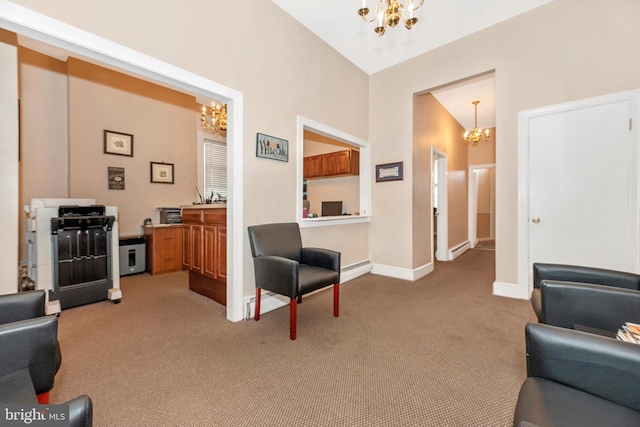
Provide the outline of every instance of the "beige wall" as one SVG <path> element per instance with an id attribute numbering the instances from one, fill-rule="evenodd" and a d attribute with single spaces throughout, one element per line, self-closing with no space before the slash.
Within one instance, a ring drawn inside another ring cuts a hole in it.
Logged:
<path id="1" fill-rule="evenodd" d="M 449 248 L 453 248 L 467 240 L 468 231 L 468 187 L 467 183 L 468 153 L 467 147 L 463 142 L 461 136 L 465 131 L 462 127 L 432 94 L 425 94 L 414 97 L 413 112 L 413 149 L 412 158 L 413 174 L 411 178 L 413 182 L 412 211 L 413 243 L 413 265 L 404 267 L 417 268 L 433 260 L 430 234 L 432 233 L 431 220 L 433 209 L 431 197 L 431 145 L 446 153 L 447 163 L 448 224 L 449 238 Z M 392 224 L 389 224 L 389 232 L 393 234 Z M 381 185 L 380 191 L 385 190 Z M 405 170 L 405 180 L 407 175 Z"/>
<path id="2" fill-rule="evenodd" d="M 84 2 L 17 0 L 19 4 L 240 91 L 244 96 L 244 226 L 269 222 L 292 221 L 297 220 L 296 121 L 298 114 L 365 140 L 368 135 L 368 76 L 302 26 L 269 0 L 255 0 L 248 2 L 232 2 L 220 0 L 193 3 L 164 0 L 115 0 L 108 2 Z M 368 259 L 368 224 L 354 224 L 303 230 L 303 244 L 310 246 L 323 246 L 342 251 L 343 266 Z M 255 141 L 258 131 L 290 141 L 289 163 L 255 157 Z M 245 295 L 253 294 L 253 265 L 245 231 L 243 250 L 244 257 Z M 74 197 L 91 190 L 88 186 L 74 188 L 72 175 L 70 180 Z M 161 151 L 151 153 L 160 160 L 172 161 Z M 191 191 L 184 195 L 190 203 L 194 197 Z M 141 221 L 136 215 L 131 224 Z M 124 163 L 129 184 L 128 166 Z M 157 200 L 159 206 L 165 200 Z"/>
<path id="3" fill-rule="evenodd" d="M 17 39 L 14 35 L 0 29 L 0 154 L 0 194 L 4 213 L 0 226 L 0 278 L 0 294 L 6 294 L 16 292 L 18 288 L 18 255 L 19 237 L 18 216 L 20 211 L 19 206 L 19 189 L 17 179 L 18 173 L 18 140 L 19 136 L 18 117 L 18 78 Z"/>
<path id="4" fill-rule="evenodd" d="M 640 64 L 638 46 L 640 31 L 636 18 L 640 15 L 640 2 L 633 0 L 563 0 L 556 1 L 373 75 L 370 80 L 370 139 L 374 164 L 404 160 L 406 165 L 410 160 L 413 143 L 412 124 L 412 95 L 460 79 L 495 69 L 496 83 L 496 127 L 499 131 L 496 142 L 496 246 L 496 281 L 506 283 L 517 283 L 518 250 L 517 246 L 518 196 L 518 111 L 640 87 Z M 391 204 L 398 219 L 394 232 L 390 231 L 391 218 L 385 216 L 384 221 L 372 225 L 372 252 L 377 248 L 397 239 L 396 235 L 405 236 L 400 253 L 394 260 L 399 265 L 411 257 L 410 238 L 412 234 L 410 178 L 416 175 L 405 171 L 405 180 L 396 193 L 381 185 L 373 185 L 373 209 L 375 214 Z"/>
<path id="5" fill-rule="evenodd" d="M 18 47 L 19 73 L 19 84 L 21 108 L 21 140 L 20 149 L 21 153 L 20 172 L 20 206 L 28 205 L 31 198 L 69 198 L 68 179 L 69 170 L 68 157 L 68 92 L 66 63 L 23 47 Z M 25 221 L 25 217 L 20 215 L 20 248 L 19 259 L 26 260 Z"/>
<path id="6" fill-rule="evenodd" d="M 145 217 L 158 221 L 157 207 L 189 204 L 195 200 L 196 174 L 196 130 L 199 108 L 192 97 L 100 67 L 70 57 L 68 61 L 69 88 L 69 195 L 75 198 L 95 198 L 99 204 L 118 206 L 120 235 L 138 234 Z M 110 130 L 134 135 L 133 157 L 109 154 L 104 153 L 103 130 Z M 150 183 L 150 163 L 152 162 L 174 163 L 174 184 Z M 109 190 L 107 178 L 109 166 L 125 168 L 125 190 Z"/>

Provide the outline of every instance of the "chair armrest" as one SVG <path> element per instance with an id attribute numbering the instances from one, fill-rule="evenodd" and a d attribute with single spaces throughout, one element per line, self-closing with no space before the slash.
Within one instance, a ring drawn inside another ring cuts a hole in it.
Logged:
<path id="1" fill-rule="evenodd" d="M 308 248 L 302 248 L 301 257 L 301 262 L 304 264 L 311 265 L 319 267 L 323 267 L 340 273 L 340 263 L 341 253 L 339 252 L 327 249 L 307 247 Z"/>
<path id="2" fill-rule="evenodd" d="M 30 291 L 3 295 L 0 296 L 0 324 L 4 324 L 37 317 L 45 315 L 45 290 Z"/>
<path id="3" fill-rule="evenodd" d="M 549 281 L 543 280 L 541 289 L 541 293 L 543 317 L 546 324 L 568 328 L 574 328 L 574 325 L 581 325 L 606 331 L 615 332 L 626 322 L 640 323 L 640 291 L 591 284 Z"/>
<path id="4" fill-rule="evenodd" d="M 640 412 L 640 345 L 628 343 L 587 333 L 542 324 L 528 323 L 525 328 L 527 357 L 527 376 L 542 378 L 572 387 Z"/>
<path id="5" fill-rule="evenodd" d="M 34 318 L 0 326 L 0 376 L 23 369 L 28 368 L 37 394 L 49 391 L 53 388 L 56 364 L 57 328 L 57 318 L 53 316 Z"/>
<path id="6" fill-rule="evenodd" d="M 92 427 L 93 411 L 92 401 L 88 395 L 82 395 L 65 403 L 69 405 L 69 427 Z"/>
<path id="7" fill-rule="evenodd" d="M 631 289 L 640 290 L 640 275 L 627 272 L 580 266 L 556 264 L 534 263 L 533 268 L 533 272 L 534 288 L 539 288 L 542 281 L 547 280 L 587 283 Z"/>
<path id="8" fill-rule="evenodd" d="M 297 298 L 298 294 L 298 280 L 299 264 L 297 261 L 282 257 L 274 256 L 260 256 L 254 258 L 255 278 L 256 287 L 274 292 L 278 294 L 287 296 L 291 298 Z"/>

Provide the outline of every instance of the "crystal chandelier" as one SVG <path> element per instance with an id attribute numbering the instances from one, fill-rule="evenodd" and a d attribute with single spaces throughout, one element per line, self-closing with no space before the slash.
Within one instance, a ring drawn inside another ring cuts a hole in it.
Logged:
<path id="1" fill-rule="evenodd" d="M 421 7 L 425 0 L 420 0 L 417 6 L 414 5 L 413 0 L 377 0 L 374 16 L 370 20 L 366 17 L 370 10 L 366 6 L 366 0 L 362 0 L 362 7 L 358 10 L 358 14 L 367 22 L 372 22 L 377 19 L 377 26 L 373 29 L 380 37 L 384 34 L 387 26 L 394 27 L 402 20 L 406 28 L 410 29 L 418 22 L 417 18 L 413 16 L 414 11 Z"/>
<path id="2" fill-rule="evenodd" d="M 201 116 L 201 125 L 205 132 L 209 134 L 218 134 L 223 137 L 226 137 L 227 133 L 227 106 L 225 103 L 217 104 L 212 102 L 212 106 L 208 109 L 203 104 Z"/>
<path id="3" fill-rule="evenodd" d="M 467 130 L 463 135 L 465 143 L 471 143 L 472 146 L 477 146 L 479 142 L 486 143 L 489 139 L 490 133 L 489 129 L 484 129 L 484 139 L 483 136 L 483 130 L 477 126 L 477 106 L 480 101 L 476 100 L 471 103 L 474 105 L 475 114 L 474 125 L 474 129 L 471 131 Z"/>

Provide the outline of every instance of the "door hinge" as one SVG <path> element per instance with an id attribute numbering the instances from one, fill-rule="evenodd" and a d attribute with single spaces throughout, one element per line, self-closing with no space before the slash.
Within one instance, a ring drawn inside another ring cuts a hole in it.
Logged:
<path id="1" fill-rule="evenodd" d="M 632 130 L 632 118 L 629 118 L 629 130 Z"/>

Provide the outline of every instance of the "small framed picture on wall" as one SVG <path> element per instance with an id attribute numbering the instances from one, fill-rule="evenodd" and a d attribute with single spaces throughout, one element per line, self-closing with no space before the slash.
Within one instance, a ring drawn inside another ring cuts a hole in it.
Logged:
<path id="1" fill-rule="evenodd" d="M 107 130 L 104 130 L 104 153 L 118 155 L 133 157 L 133 135 L 124 133 Z"/>
<path id="2" fill-rule="evenodd" d="M 150 162 L 151 183 L 157 183 L 174 184 L 174 164 L 153 162 Z"/>

